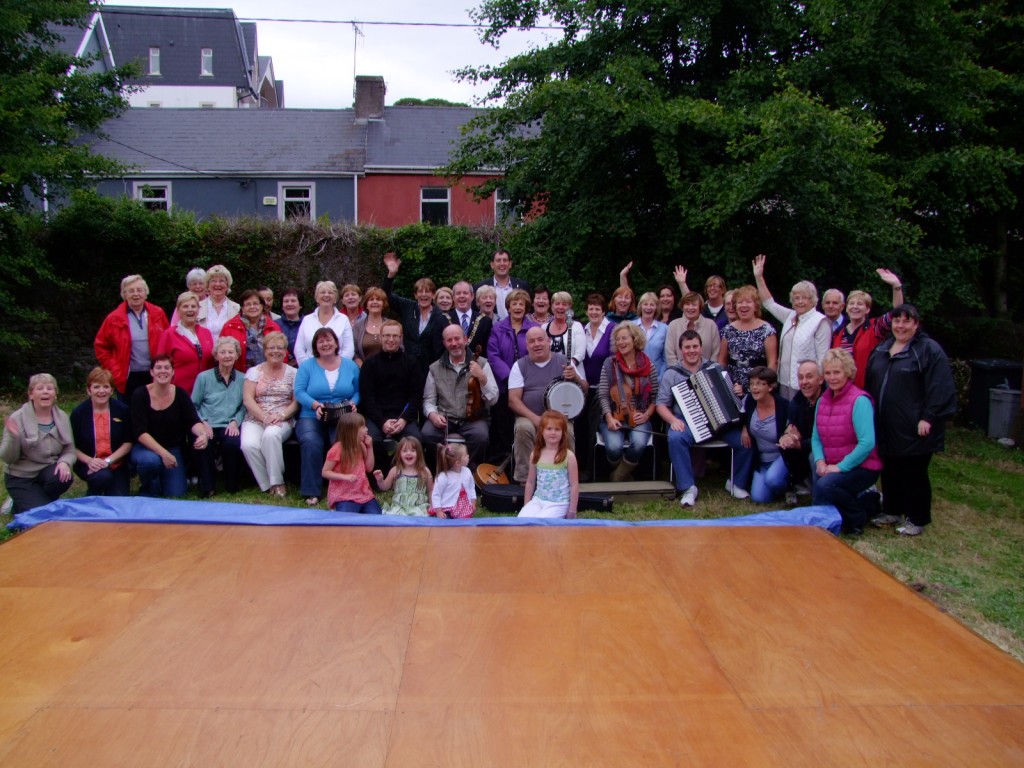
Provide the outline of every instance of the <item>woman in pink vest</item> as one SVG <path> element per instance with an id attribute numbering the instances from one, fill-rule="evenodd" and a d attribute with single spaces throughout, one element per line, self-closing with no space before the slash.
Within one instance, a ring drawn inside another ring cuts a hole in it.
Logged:
<path id="1" fill-rule="evenodd" d="M 842 517 L 842 532 L 855 535 L 862 533 L 868 516 L 868 497 L 861 494 L 875 483 L 879 476 L 882 464 L 875 447 L 874 408 L 871 397 L 853 382 L 857 367 L 850 353 L 841 349 L 830 349 L 825 354 L 822 365 L 827 388 L 818 401 L 812 438 L 812 448 L 815 465 L 814 504 L 836 506 Z"/>

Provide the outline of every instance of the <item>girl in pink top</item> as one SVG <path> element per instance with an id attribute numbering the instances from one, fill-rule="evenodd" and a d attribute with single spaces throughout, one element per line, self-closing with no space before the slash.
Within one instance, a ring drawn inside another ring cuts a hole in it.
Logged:
<path id="1" fill-rule="evenodd" d="M 335 511 L 370 514 L 382 514 L 382 510 L 371 489 L 367 475 L 374 470 L 374 458 L 372 440 L 365 425 L 364 417 L 356 412 L 341 413 L 337 428 L 337 440 L 327 453 L 321 476 L 328 480 L 328 506 Z"/>

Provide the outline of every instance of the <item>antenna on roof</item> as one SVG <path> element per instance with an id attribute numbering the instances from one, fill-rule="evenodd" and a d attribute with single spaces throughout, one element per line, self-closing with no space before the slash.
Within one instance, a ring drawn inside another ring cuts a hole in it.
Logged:
<path id="1" fill-rule="evenodd" d="M 355 83 L 355 79 L 358 72 L 357 65 L 357 56 L 358 42 L 360 37 L 366 38 L 365 37 L 357 22 L 353 21 L 352 26 L 354 38 L 353 41 L 353 76 L 352 80 L 353 84 L 353 100 L 355 100 L 356 88 Z"/>

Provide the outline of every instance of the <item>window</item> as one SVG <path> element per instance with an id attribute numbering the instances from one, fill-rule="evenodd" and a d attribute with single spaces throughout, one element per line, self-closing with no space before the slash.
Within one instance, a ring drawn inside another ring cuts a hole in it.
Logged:
<path id="1" fill-rule="evenodd" d="M 504 189 L 499 188 L 494 191 L 495 219 L 495 224 L 500 226 L 516 223 L 519 219 Z"/>
<path id="2" fill-rule="evenodd" d="M 315 185 L 311 183 L 301 183 L 299 184 L 279 184 L 278 205 L 279 219 L 284 220 L 299 219 L 312 220 L 316 217 L 315 206 Z"/>
<path id="3" fill-rule="evenodd" d="M 142 202 L 143 206 L 149 209 L 169 212 L 171 207 L 171 182 L 135 182 L 133 186 L 133 198 Z"/>
<path id="4" fill-rule="evenodd" d="M 149 68 L 148 75 L 160 75 L 160 47 L 151 47 L 149 50 Z"/>
<path id="5" fill-rule="evenodd" d="M 213 49 L 209 48 L 203 48 L 201 51 L 201 76 L 213 76 Z"/>
<path id="6" fill-rule="evenodd" d="M 423 187 L 421 191 L 421 221 L 426 223 L 445 226 L 449 224 L 450 200 L 450 190 L 446 187 Z"/>

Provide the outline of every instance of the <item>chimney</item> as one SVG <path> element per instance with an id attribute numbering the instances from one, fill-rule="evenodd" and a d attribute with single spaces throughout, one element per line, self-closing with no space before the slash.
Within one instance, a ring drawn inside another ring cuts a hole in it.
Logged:
<path id="1" fill-rule="evenodd" d="M 386 88 L 383 76 L 357 76 L 355 87 L 355 118 L 357 122 L 364 122 L 371 119 L 384 119 L 384 103 Z"/>

